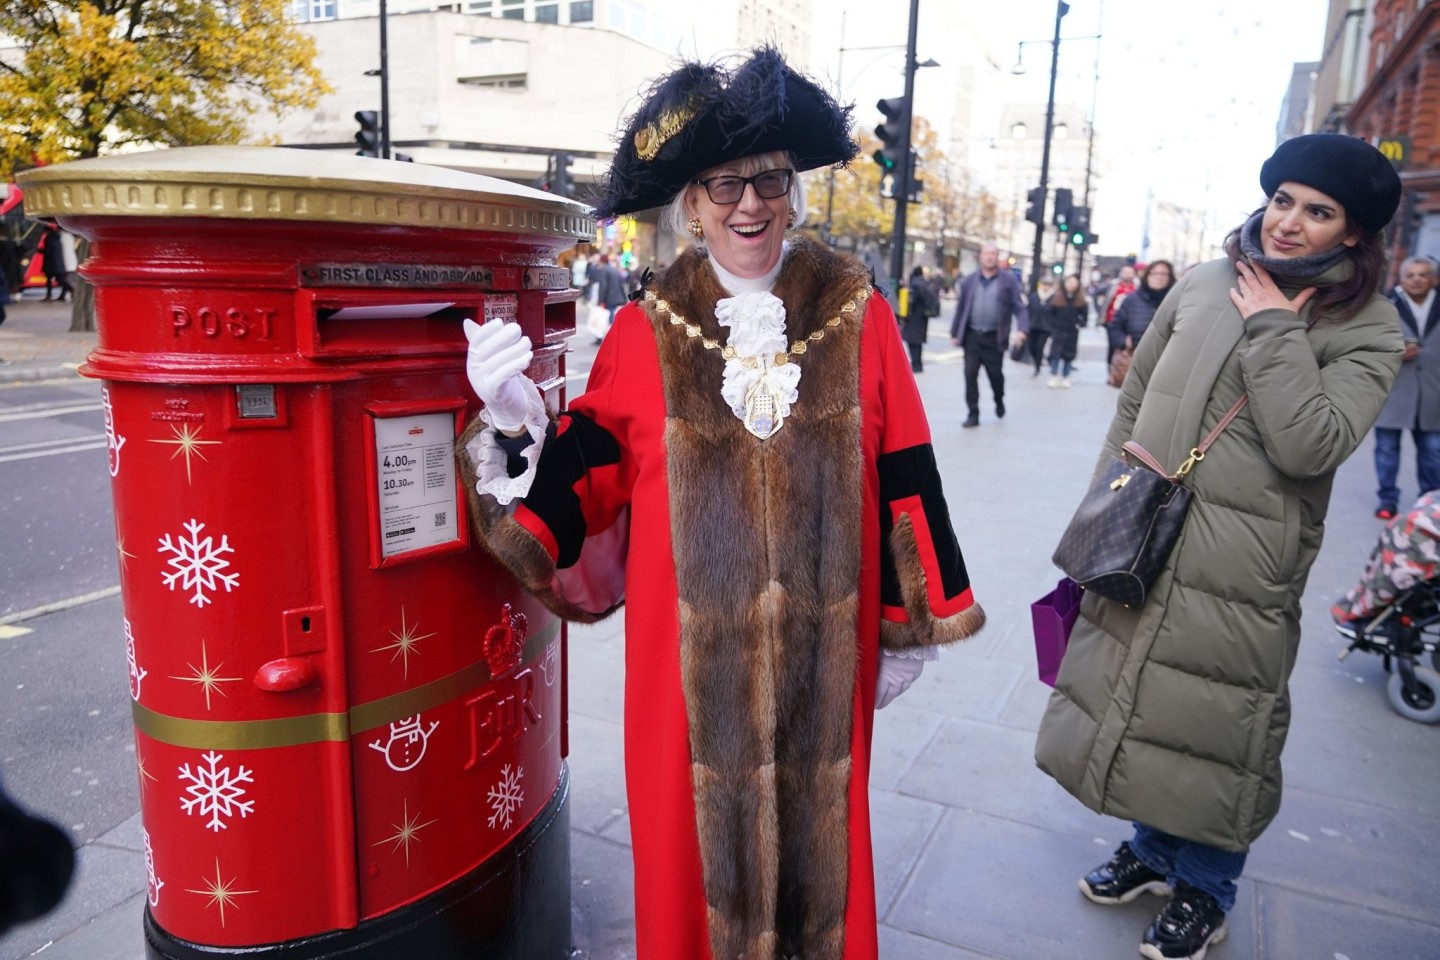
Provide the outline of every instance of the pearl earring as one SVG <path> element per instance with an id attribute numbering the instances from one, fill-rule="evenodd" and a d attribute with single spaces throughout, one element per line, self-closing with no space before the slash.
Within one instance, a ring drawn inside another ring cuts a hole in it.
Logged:
<path id="1" fill-rule="evenodd" d="M 690 233 L 697 238 L 703 238 L 704 234 L 700 219 L 697 216 L 689 220 L 687 225 Z"/>

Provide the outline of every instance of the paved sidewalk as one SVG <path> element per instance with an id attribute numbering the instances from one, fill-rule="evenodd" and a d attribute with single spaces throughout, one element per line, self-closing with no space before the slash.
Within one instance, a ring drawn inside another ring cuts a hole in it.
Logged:
<path id="1" fill-rule="evenodd" d="M 0 327 L 0 368 L 0 383 L 76 377 L 76 370 L 96 344 L 96 332 L 73 333 L 69 332 L 72 304 L 68 302 L 38 300 L 28 297 L 5 305 L 7 319 Z"/>
<path id="2" fill-rule="evenodd" d="M 914 688 L 878 716 L 871 784 L 883 957 L 904 960 L 1063 960 L 1134 957 L 1144 928 L 1161 904 L 1155 897 L 1113 909 L 1091 905 L 1076 890 L 1077 879 L 1128 834 L 1127 824 L 1092 815 L 1036 770 L 1032 758 L 1034 733 L 1048 692 L 1035 678 L 1028 608 L 1057 578 L 1048 556 L 1086 484 L 1117 394 L 1103 382 L 1103 336 L 1083 330 L 1080 363 L 1071 390 L 1051 389 L 1008 360 L 1008 417 L 997 423 L 986 386 L 981 427 L 965 431 L 960 353 L 933 335 L 922 386 L 956 530 L 990 623 L 982 633 L 930 666 Z M 1286 755 L 1285 801 L 1280 816 L 1252 852 L 1226 942 L 1210 951 L 1209 960 L 1435 960 L 1440 951 L 1440 731 L 1403 720 L 1388 707 L 1380 659 L 1360 654 L 1337 664 L 1341 642 L 1328 625 L 1327 603 L 1356 580 L 1380 527 L 1370 516 L 1373 476 L 1368 442 L 1338 475 L 1324 550 L 1311 575 L 1305 610 L 1305 638 L 1292 682 L 1294 720 Z M 624 635 L 620 618 L 570 632 L 573 894 L 576 957 L 612 960 L 634 956 L 631 868 L 620 733 Z M 48 960 L 141 960 L 145 875 L 138 817 L 132 808 L 116 810 L 118 827 L 81 849 L 81 876 L 67 903 L 51 916 L 0 941 L 0 960 L 41 953 Z M 23 351 L 29 337 L 66 347 L 18 361 L 37 369 L 78 361 L 84 354 L 67 341 L 68 309 L 59 310 L 53 331 L 33 330 L 30 319 L 0 329 L 0 356 Z M 577 336 L 574 369 L 586 368 L 594 351 Z M 118 600 L 106 600 L 113 620 L 120 620 Z M 46 306 L 25 304 L 12 317 Z"/>

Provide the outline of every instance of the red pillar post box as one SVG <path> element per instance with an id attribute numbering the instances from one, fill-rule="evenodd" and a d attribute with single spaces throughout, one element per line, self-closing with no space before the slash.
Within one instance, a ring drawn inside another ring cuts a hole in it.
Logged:
<path id="1" fill-rule="evenodd" d="M 478 404 L 465 379 L 462 317 L 518 322 L 536 349 L 532 375 L 556 407 L 563 402 L 565 341 L 573 332 L 576 294 L 554 256 L 595 230 L 587 209 L 568 200 L 491 179 L 422 166 L 280 149 L 198 147 L 74 162 L 22 175 L 29 214 L 51 218 L 92 241 L 84 275 L 94 284 L 100 341 L 82 372 L 103 381 L 124 613 L 114 639 L 127 645 L 148 878 L 147 941 L 150 957 L 500 957 L 535 960 L 569 955 L 569 875 L 563 638 L 559 625 L 470 541 L 453 446 Z"/>

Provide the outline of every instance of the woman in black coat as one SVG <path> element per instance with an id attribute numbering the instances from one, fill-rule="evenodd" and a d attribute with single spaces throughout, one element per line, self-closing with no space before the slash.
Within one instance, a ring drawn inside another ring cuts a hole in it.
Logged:
<path id="1" fill-rule="evenodd" d="M 1038 377 L 1042 369 L 1045 347 L 1049 337 L 1049 328 L 1047 320 L 1048 302 L 1053 296 L 1055 287 L 1048 277 L 1040 280 L 1037 290 L 1030 294 L 1028 306 L 1030 328 L 1027 334 L 1026 344 L 1034 369 L 1032 376 Z"/>
<path id="2" fill-rule="evenodd" d="M 61 230 L 53 225 L 46 225 L 43 239 L 42 270 L 46 279 L 46 295 L 44 299 L 48 301 L 52 299 L 51 291 L 54 284 L 59 286 L 57 300 L 73 299 L 73 289 L 69 281 L 61 240 Z"/>
<path id="3" fill-rule="evenodd" d="M 912 272 L 908 285 L 909 291 L 908 313 L 902 320 L 902 336 L 908 346 L 912 371 L 916 373 L 923 372 L 921 350 L 927 336 L 929 318 L 940 313 L 939 297 L 925 276 L 923 267 L 917 265 Z"/>
<path id="4" fill-rule="evenodd" d="M 1144 271 L 1137 290 L 1126 298 L 1117 310 L 1111 324 L 1123 346 L 1133 351 L 1150 324 L 1159 306 L 1175 283 L 1174 267 L 1168 260 L 1156 260 L 1149 264 Z"/>
<path id="5" fill-rule="evenodd" d="M 1048 383 L 1051 388 L 1061 387 L 1068 388 L 1078 343 L 1078 330 L 1086 323 L 1088 308 L 1079 277 L 1073 274 L 1065 277 L 1060 287 L 1046 306 L 1045 318 L 1050 334 L 1049 363 L 1052 375 Z"/>

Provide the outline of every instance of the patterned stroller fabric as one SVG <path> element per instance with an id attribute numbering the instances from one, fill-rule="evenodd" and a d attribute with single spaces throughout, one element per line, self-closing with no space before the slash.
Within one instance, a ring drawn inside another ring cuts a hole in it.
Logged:
<path id="1" fill-rule="evenodd" d="M 1361 582 L 1330 608 L 1333 615 L 1339 623 L 1373 618 L 1399 595 L 1417 584 L 1434 578 L 1440 570 L 1440 489 L 1422 495 L 1409 510 L 1388 522 L 1367 563 Z"/>

